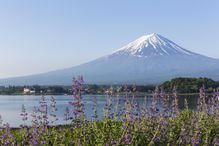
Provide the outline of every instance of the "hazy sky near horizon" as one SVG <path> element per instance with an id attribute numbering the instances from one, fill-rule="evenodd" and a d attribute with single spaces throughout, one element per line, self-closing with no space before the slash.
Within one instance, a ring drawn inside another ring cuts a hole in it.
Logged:
<path id="1" fill-rule="evenodd" d="M 117 49 L 143 35 L 155 32 L 173 41 L 186 49 L 215 58 L 219 58 L 219 0 L 206 1 L 194 0 L 185 0 L 181 1 L 171 0 L 149 0 L 136 0 L 134 1 L 128 0 L 62 0 L 2 0 L 0 2 L 0 78 L 25 75 L 39 73 L 64 68 L 75 66 L 108 54 Z"/>

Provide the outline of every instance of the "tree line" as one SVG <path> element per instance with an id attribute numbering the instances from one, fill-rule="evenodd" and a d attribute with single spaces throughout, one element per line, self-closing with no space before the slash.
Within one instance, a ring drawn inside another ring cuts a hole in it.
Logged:
<path id="1" fill-rule="evenodd" d="M 135 91 L 133 92 L 144 93 L 152 93 L 156 87 L 157 86 L 164 89 L 165 92 L 170 93 L 171 93 L 173 88 L 176 87 L 178 92 L 181 93 L 198 93 L 200 88 L 204 86 L 206 90 L 206 92 L 211 92 L 215 90 L 219 90 L 219 82 L 208 78 L 185 78 L 179 77 L 181 78 L 175 78 L 171 80 L 158 85 L 105 85 L 89 84 L 85 84 L 84 87 L 84 94 L 105 94 L 107 90 L 108 89 L 112 87 L 113 91 L 115 92 L 119 92 L 121 93 Z M 71 86 L 46 86 L 34 85 L 32 86 L 0 86 L 0 95 L 15 95 L 24 94 L 24 88 L 31 89 L 29 90 L 34 91 L 34 94 L 39 95 L 62 95 L 66 94 L 68 95 L 72 94 Z"/>
<path id="2" fill-rule="evenodd" d="M 219 90 L 219 82 L 208 78 L 185 78 L 179 77 L 181 78 L 176 78 L 169 81 L 167 81 L 160 85 L 166 92 L 172 92 L 172 90 L 175 86 L 176 87 L 178 92 L 181 93 L 199 93 L 199 89 L 202 87 L 204 87 L 206 92 L 212 93 L 211 92 L 215 91 L 213 90 Z"/>

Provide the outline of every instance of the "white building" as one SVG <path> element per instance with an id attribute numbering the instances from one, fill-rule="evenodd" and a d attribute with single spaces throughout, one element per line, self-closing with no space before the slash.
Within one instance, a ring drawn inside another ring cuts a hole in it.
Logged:
<path id="1" fill-rule="evenodd" d="M 30 89 L 28 88 L 24 88 L 23 91 L 24 94 L 26 94 L 30 93 Z"/>
<path id="2" fill-rule="evenodd" d="M 28 88 L 24 88 L 23 91 L 24 94 L 35 94 L 35 90 L 30 89 Z"/>

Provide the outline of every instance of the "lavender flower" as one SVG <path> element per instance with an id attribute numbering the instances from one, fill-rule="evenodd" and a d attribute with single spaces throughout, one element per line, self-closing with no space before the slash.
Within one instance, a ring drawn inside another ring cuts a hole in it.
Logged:
<path id="1" fill-rule="evenodd" d="M 56 122 L 57 120 L 58 122 L 58 119 L 56 115 L 57 110 L 58 110 L 56 106 L 56 101 L 54 97 L 52 96 L 50 100 L 51 101 L 50 108 L 51 106 L 51 111 L 50 116 L 52 117 L 51 124 L 55 124 Z"/>
<path id="2" fill-rule="evenodd" d="M 111 145 L 114 146 L 116 146 L 116 142 L 113 138 L 111 141 Z"/>
<path id="3" fill-rule="evenodd" d="M 162 113 L 161 113 L 164 118 L 167 118 L 169 115 L 169 109 L 168 98 L 163 89 L 162 88 L 159 95 L 161 99 L 161 105 Z"/>
<path id="4" fill-rule="evenodd" d="M 26 109 L 24 105 L 22 105 L 22 107 L 21 114 L 20 114 L 22 118 L 23 123 L 24 124 L 20 126 L 23 128 L 27 126 L 26 123 L 26 122 L 28 119 L 28 112 L 27 114 Z"/>
<path id="5" fill-rule="evenodd" d="M 0 137 L 1 141 L 1 145 L 8 146 L 13 145 L 15 143 L 14 136 L 11 132 L 11 129 L 9 124 L 7 123 L 5 124 L 3 124 L 3 129 L 4 127 L 3 131 L 3 135 Z"/>
<path id="6" fill-rule="evenodd" d="M 32 121 L 31 119 L 32 124 L 32 127 L 38 127 L 39 126 L 39 122 L 37 116 L 37 107 L 34 106 L 32 110 L 32 115 L 31 113 Z"/>
<path id="7" fill-rule="evenodd" d="M 40 102 L 40 108 L 39 106 L 38 110 L 40 114 L 40 116 L 38 117 L 40 121 L 40 125 L 41 123 L 45 128 L 47 126 L 49 122 L 48 119 L 48 107 L 47 102 L 45 96 L 42 96 Z"/>
<path id="8" fill-rule="evenodd" d="M 111 86 L 107 91 L 108 95 L 107 93 L 107 98 L 106 103 L 104 109 L 104 119 L 112 118 L 111 112 L 112 108 L 112 103 L 113 89 Z"/>
<path id="9" fill-rule="evenodd" d="M 40 139 L 40 132 L 41 132 L 39 128 L 40 127 L 39 122 L 38 116 L 37 115 L 37 111 L 38 113 L 37 107 L 33 107 L 32 113 L 31 115 L 32 119 L 32 123 L 31 132 L 29 139 L 29 144 L 33 146 L 38 146 Z"/>
<path id="10" fill-rule="evenodd" d="M 93 108 L 92 106 L 93 113 L 92 120 L 95 121 L 96 121 L 98 117 L 97 112 L 97 100 L 95 96 L 93 99 Z"/>
<path id="11" fill-rule="evenodd" d="M 151 109 L 151 114 L 153 115 L 151 115 L 154 119 L 157 115 L 158 111 L 157 105 L 158 103 L 159 89 L 160 88 L 156 87 L 155 91 L 154 91 L 152 100 Z"/>
<path id="12" fill-rule="evenodd" d="M 179 112 L 178 102 L 178 98 L 177 95 L 178 97 L 177 93 L 177 89 L 175 86 L 173 89 L 173 96 L 172 107 L 172 111 L 173 117 L 177 115 Z"/>
<path id="13" fill-rule="evenodd" d="M 64 116 L 64 120 L 65 120 L 67 126 L 69 120 L 71 119 L 70 111 L 68 107 L 66 107 Z"/>
<path id="14" fill-rule="evenodd" d="M 72 92 L 73 98 L 71 102 L 68 103 L 73 107 L 73 116 L 77 122 L 81 122 L 85 120 L 84 107 L 84 105 L 82 101 L 83 83 L 84 85 L 83 77 L 81 76 L 79 76 L 78 79 L 73 78 Z"/>
<path id="15" fill-rule="evenodd" d="M 200 88 L 199 96 L 197 105 L 198 111 L 205 111 L 203 112 L 207 111 L 207 107 L 205 99 L 206 95 L 205 94 L 205 87 L 203 86 L 204 87 Z"/>
<path id="16" fill-rule="evenodd" d="M 72 91 L 72 101 L 69 103 L 73 112 L 71 112 L 67 106 L 64 118 L 66 125 L 60 126 L 55 126 L 57 119 L 56 114 L 57 110 L 55 98 L 51 96 L 49 109 L 48 107 L 46 98 L 44 96 L 40 98 L 39 107 L 34 107 L 31 116 L 32 125 L 27 127 L 28 114 L 24 105 L 22 105 L 21 114 L 20 114 L 23 121 L 22 128 L 18 129 L 10 128 L 9 124 L 3 124 L 0 115 L 0 145 L 10 146 L 21 145 L 43 146 L 44 145 L 106 145 L 110 146 L 123 145 L 188 145 L 196 146 L 201 145 L 218 145 L 218 136 L 219 92 L 215 90 L 213 94 L 210 98 L 205 93 L 205 89 L 201 87 L 198 103 L 198 110 L 188 110 L 188 102 L 185 98 L 185 110 L 179 110 L 178 103 L 178 94 L 174 86 L 172 97 L 172 105 L 169 105 L 169 97 L 165 94 L 163 89 L 156 88 L 153 94 L 152 103 L 148 111 L 147 98 L 146 96 L 143 103 L 136 97 L 136 86 L 134 86 L 132 91 L 125 87 L 125 96 L 120 98 L 123 93 L 119 93 L 123 89 L 118 89 L 115 96 L 115 88 L 112 87 L 107 90 L 107 100 L 104 108 L 105 112 L 104 118 L 97 121 L 98 116 L 97 111 L 97 100 L 95 96 L 93 99 L 93 115 L 91 121 L 86 121 L 85 119 L 84 106 L 82 98 L 83 90 L 83 77 L 78 78 L 73 80 Z M 52 127 L 49 126 L 48 109 L 49 111 Z M 71 124 L 67 124 L 71 117 L 73 119 Z"/>

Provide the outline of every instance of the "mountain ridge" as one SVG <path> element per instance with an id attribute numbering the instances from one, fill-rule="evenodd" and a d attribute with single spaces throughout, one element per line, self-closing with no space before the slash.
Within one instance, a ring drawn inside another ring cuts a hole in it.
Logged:
<path id="1" fill-rule="evenodd" d="M 179 77 L 209 77 L 218 80 L 219 78 L 216 73 L 219 71 L 219 60 L 195 53 L 191 51 L 187 50 L 168 39 L 158 34 L 154 33 L 153 34 L 145 35 L 135 40 L 120 48 L 108 55 L 101 57 L 89 62 L 80 65 L 65 69 L 58 70 L 40 74 L 6 79 L 0 79 L 0 85 L 3 84 L 71 84 L 71 80 L 73 76 L 83 75 L 87 83 L 106 84 L 114 84 L 118 83 L 123 84 L 129 83 L 144 84 L 154 84 L 159 83 L 172 78 Z"/>

